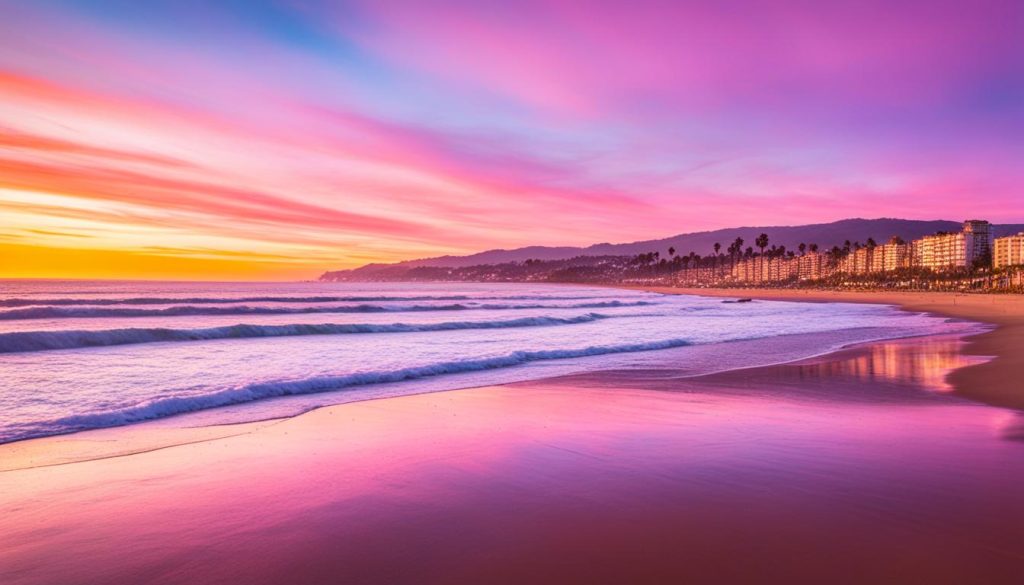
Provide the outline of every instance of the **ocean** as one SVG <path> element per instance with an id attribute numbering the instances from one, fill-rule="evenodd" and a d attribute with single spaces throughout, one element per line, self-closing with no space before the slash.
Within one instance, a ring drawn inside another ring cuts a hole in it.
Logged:
<path id="1" fill-rule="evenodd" d="M 964 331 L 975 325 L 886 306 L 835 303 L 725 302 L 721 299 L 575 286 L 520 284 L 183 283 L 178 282 L 48 281 L 0 281 L 0 443 L 148 421 L 181 426 L 224 424 L 285 417 L 330 404 L 519 381 L 608 369 L 671 368 L 687 376 L 802 359 L 871 340 Z"/>

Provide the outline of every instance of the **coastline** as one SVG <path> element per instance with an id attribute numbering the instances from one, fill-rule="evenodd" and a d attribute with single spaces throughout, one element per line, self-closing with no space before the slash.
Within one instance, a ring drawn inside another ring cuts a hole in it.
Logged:
<path id="1" fill-rule="evenodd" d="M 613 287 L 663 294 L 690 295 L 720 298 L 744 297 L 762 300 L 805 302 L 845 302 L 896 305 L 907 311 L 926 312 L 989 324 L 996 328 L 991 331 L 961 338 L 966 342 L 957 352 L 978 358 L 953 368 L 945 374 L 955 393 L 967 399 L 995 406 L 1024 410 L 1024 391 L 1016 392 L 999 382 L 1024 376 L 1024 357 L 1014 347 L 1024 347 L 1024 296 L 1006 295 L 969 295 L 949 293 L 854 292 L 841 291 L 756 289 L 720 289 L 623 286 Z M 23 440 L 0 445 L 0 472 L 56 466 L 112 458 L 129 457 L 154 451 L 258 432 L 264 427 L 300 417 L 324 408 L 335 408 L 343 405 L 323 406 L 294 415 L 246 422 L 178 427 L 163 427 L 164 419 Z M 698 381 L 723 375 L 742 375 L 742 371 L 784 367 L 791 364 L 843 355 L 853 348 L 846 347 L 798 360 L 745 368 L 699 375 L 685 379 Z M 556 383 L 564 376 L 554 376 L 526 382 L 512 382 L 494 387 Z M 855 348 L 870 347 L 885 340 L 856 344 Z M 491 387 L 479 386 L 443 391 L 456 392 Z M 391 398 L 368 398 L 369 403 Z M 595 372 L 599 376 L 617 370 Z"/>
<path id="2" fill-rule="evenodd" d="M 487 583 L 842 582 L 1018 583 L 1024 571 L 1024 511 L 1018 491 L 1024 479 L 1024 413 L 992 406 L 962 387 L 961 371 L 973 385 L 1013 368 L 1012 337 L 1020 332 L 1020 301 L 982 298 L 761 291 L 653 289 L 657 292 L 824 302 L 874 302 L 994 324 L 996 331 L 970 338 L 954 333 L 867 342 L 801 360 L 694 376 L 669 368 L 607 370 L 507 384 L 369 400 L 322 407 L 292 417 L 231 425 L 171 428 L 147 423 L 0 444 L 0 513 L 7 523 L 0 537 L 0 581 L 17 585 L 61 584 L 72 573 L 81 584 L 117 582 L 190 583 L 200 573 L 206 582 L 403 583 Z M 976 374 L 993 354 L 1007 356 L 997 369 Z M 1013 395 L 1000 385 L 996 397 L 1008 403 Z"/>
<path id="3" fill-rule="evenodd" d="M 794 362 L 681 379 L 671 370 L 617 370 L 328 406 L 295 417 L 240 426 L 182 429 L 168 446 L 153 448 L 161 430 L 144 424 L 28 441 L 36 450 L 76 443 L 94 448 L 133 441 L 142 451 L 1 472 L 5 488 L 0 504 L 7 528 L 0 536 L 0 581 L 18 585 L 60 584 L 72 573 L 81 584 L 117 582 L 189 583 L 200 573 L 206 582 L 403 583 L 487 583 L 841 582 L 1017 583 L 1024 572 L 1024 510 L 1018 496 L 1024 465 L 1020 453 L 1024 416 L 953 396 L 942 385 L 947 373 L 971 363 L 957 334 L 873 342 Z"/>
<path id="4" fill-rule="evenodd" d="M 620 288 L 658 293 L 798 302 L 843 302 L 893 305 L 907 311 L 932 313 L 952 318 L 965 319 L 993 325 L 994 330 L 967 337 L 963 351 L 968 355 L 991 358 L 986 361 L 957 369 L 949 373 L 948 380 L 960 396 L 995 406 L 1024 410 L 1024 383 L 1012 383 L 1024 379 L 1024 295 L 1000 294 L 972 294 L 939 292 L 797 290 L 793 289 L 731 289 L 625 286 Z"/>

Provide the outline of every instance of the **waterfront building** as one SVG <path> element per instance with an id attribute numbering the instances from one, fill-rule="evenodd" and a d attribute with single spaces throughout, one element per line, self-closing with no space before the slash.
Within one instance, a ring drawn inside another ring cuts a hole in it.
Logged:
<path id="1" fill-rule="evenodd" d="M 825 262 L 825 255 L 817 252 L 810 252 L 797 258 L 797 272 L 799 280 L 816 280 L 823 277 Z"/>
<path id="2" fill-rule="evenodd" d="M 853 274 L 867 274 L 870 270 L 870 251 L 866 248 L 860 248 L 853 251 L 850 255 L 849 272 Z"/>
<path id="3" fill-rule="evenodd" d="M 870 252 L 869 268 L 869 272 L 874 273 L 880 273 L 886 271 L 884 259 L 885 259 L 885 253 L 886 245 L 873 247 Z"/>
<path id="4" fill-rule="evenodd" d="M 754 280 L 754 271 L 751 258 L 739 258 L 733 265 L 731 269 L 730 275 L 732 279 L 741 282 L 750 282 Z"/>
<path id="5" fill-rule="evenodd" d="M 964 222 L 962 231 L 953 233 L 941 233 L 924 237 L 913 242 L 913 265 L 934 270 L 942 270 L 954 268 L 968 268 L 977 260 L 991 253 L 993 241 L 990 222 L 978 220 L 971 220 Z"/>
<path id="6" fill-rule="evenodd" d="M 1003 268 L 1016 265 L 1024 265 L 1024 232 L 1021 232 L 1016 235 L 995 239 L 993 246 L 993 264 L 995 268 Z"/>
<path id="7" fill-rule="evenodd" d="M 879 247 L 875 253 L 881 264 L 881 271 L 889 272 L 909 267 L 911 262 L 911 245 L 906 243 L 898 237 L 894 236 L 884 245 Z"/>

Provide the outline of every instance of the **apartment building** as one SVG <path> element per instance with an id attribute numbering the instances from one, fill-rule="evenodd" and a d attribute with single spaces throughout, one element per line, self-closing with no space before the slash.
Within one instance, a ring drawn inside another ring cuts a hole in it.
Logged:
<path id="1" fill-rule="evenodd" d="M 1016 235 L 995 239 L 993 245 L 993 264 L 995 268 L 1003 268 L 1016 265 L 1024 265 L 1024 232 L 1021 232 Z"/>
<path id="2" fill-rule="evenodd" d="M 797 274 L 800 280 L 814 280 L 822 278 L 825 272 L 826 262 L 825 255 L 817 252 L 810 252 L 797 258 Z"/>
<path id="3" fill-rule="evenodd" d="M 992 252 L 993 241 L 991 227 L 988 221 L 971 220 L 964 222 L 962 231 L 954 233 L 942 233 L 924 237 L 913 242 L 912 247 L 913 265 L 936 270 L 970 267 L 974 261 Z"/>
<path id="4" fill-rule="evenodd" d="M 850 272 L 854 274 L 865 274 L 870 271 L 871 261 L 871 251 L 867 248 L 859 248 L 850 253 L 851 260 L 849 264 Z"/>
<path id="5" fill-rule="evenodd" d="M 894 236 L 889 242 L 875 249 L 875 257 L 878 263 L 882 267 L 878 270 L 887 272 L 909 267 L 911 264 L 911 245 L 904 242 L 899 238 Z"/>
<path id="6" fill-rule="evenodd" d="M 800 272 L 798 258 L 768 258 L 759 257 L 740 260 L 731 268 L 730 275 L 732 280 L 742 282 L 778 282 L 796 278 Z"/>

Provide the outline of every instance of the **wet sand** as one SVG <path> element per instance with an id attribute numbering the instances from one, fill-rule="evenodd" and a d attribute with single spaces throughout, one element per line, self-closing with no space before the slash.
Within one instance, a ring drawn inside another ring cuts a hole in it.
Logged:
<path id="1" fill-rule="evenodd" d="M 675 370 L 623 371 L 340 405 L 273 422 L 182 431 L 181 444 L 95 460 L 11 470 L 81 441 L 116 442 L 130 430 L 139 448 L 159 444 L 144 425 L 40 440 L 0 447 L 0 518 L 0 581 L 6 584 L 75 583 L 824 583 L 1020 583 L 1024 578 L 1024 425 L 1020 412 L 964 400 L 945 382 L 948 371 L 978 363 L 953 336 L 876 343 L 797 363 L 681 379 Z"/>
<path id="2" fill-rule="evenodd" d="M 957 392 L 965 397 L 994 405 L 1024 410 L 1024 294 L 975 294 L 932 292 L 871 292 L 781 289 L 695 289 L 660 287 L 628 287 L 666 294 L 689 294 L 732 298 L 747 297 L 756 299 L 813 302 L 845 302 L 886 304 L 898 306 L 906 310 L 926 312 L 987 323 L 995 325 L 994 331 L 972 337 L 964 351 L 969 354 L 994 358 L 952 373 L 950 379 Z"/>

